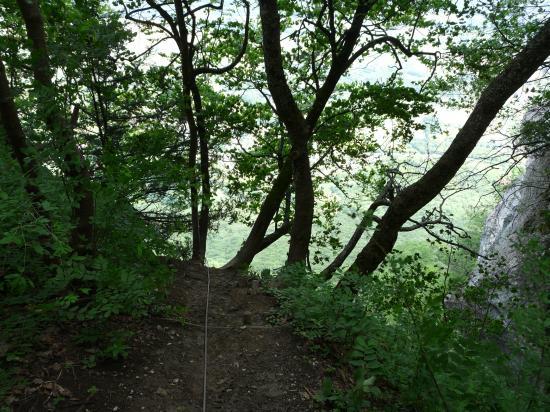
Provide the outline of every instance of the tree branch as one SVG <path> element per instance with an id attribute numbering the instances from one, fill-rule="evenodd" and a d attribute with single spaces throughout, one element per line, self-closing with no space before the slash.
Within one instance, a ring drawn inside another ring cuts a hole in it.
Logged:
<path id="1" fill-rule="evenodd" d="M 550 20 L 547 20 L 527 44 L 489 84 L 481 94 L 471 114 L 448 148 L 435 164 L 417 181 L 407 187 L 398 194 L 382 218 L 380 223 L 366 246 L 359 254 L 351 269 L 356 270 L 363 274 L 371 274 L 392 250 L 397 239 L 399 230 L 412 216 L 436 197 L 458 172 L 489 126 L 509 98 L 534 74 L 550 55 Z"/>
<path id="2" fill-rule="evenodd" d="M 349 28 L 343 35 L 339 41 L 341 45 L 340 49 L 334 56 L 328 73 L 325 81 L 316 94 L 315 100 L 309 110 L 306 118 L 306 122 L 309 128 L 313 128 L 317 122 L 336 86 L 341 77 L 349 67 L 348 61 L 360 35 L 362 25 L 365 19 L 367 14 L 376 2 L 376 0 L 359 0 L 352 22 Z"/>
<path id="3" fill-rule="evenodd" d="M 229 64 L 225 66 L 220 68 L 202 67 L 195 69 L 194 74 L 195 76 L 203 74 L 222 74 L 227 72 L 233 69 L 242 59 L 246 51 L 248 45 L 249 35 L 249 30 L 250 8 L 248 1 L 244 0 L 245 5 L 246 9 L 246 15 L 244 37 L 242 45 L 239 52 L 233 61 Z"/>
<path id="4" fill-rule="evenodd" d="M 262 24 L 263 46 L 265 67 L 269 89 L 278 112 L 290 135 L 293 139 L 299 136 L 301 140 L 307 140 L 306 136 L 309 132 L 301 112 L 291 91 L 284 72 L 283 62 L 280 39 L 281 31 L 277 0 L 260 0 L 260 15 Z"/>

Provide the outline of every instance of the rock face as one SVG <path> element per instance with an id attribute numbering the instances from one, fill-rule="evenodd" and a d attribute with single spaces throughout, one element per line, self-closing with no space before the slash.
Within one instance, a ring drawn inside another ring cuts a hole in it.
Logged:
<path id="1" fill-rule="evenodd" d="M 468 283 L 473 286 L 478 284 L 486 276 L 497 272 L 509 274 L 511 283 L 521 287 L 524 276 L 522 272 L 523 256 L 516 246 L 534 238 L 538 239 L 547 250 L 550 246 L 550 234 L 544 220 L 544 212 L 550 210 L 550 150 L 538 156 L 529 158 L 524 175 L 517 179 L 504 194 L 501 200 L 485 222 L 484 232 L 481 239 L 479 254 L 483 256 L 492 256 L 490 260 L 479 257 L 478 264 L 486 267 L 486 271 L 475 270 Z M 500 291 L 492 303 L 496 311 L 494 315 L 499 316 L 497 307 L 499 303 L 505 304 L 510 298 L 510 293 L 506 291 Z"/>

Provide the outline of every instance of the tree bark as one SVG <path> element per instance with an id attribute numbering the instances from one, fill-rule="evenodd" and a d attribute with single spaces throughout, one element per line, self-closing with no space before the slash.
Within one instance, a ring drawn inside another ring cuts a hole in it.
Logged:
<path id="1" fill-rule="evenodd" d="M 201 201 L 201 207 L 199 219 L 199 244 L 198 257 L 201 262 L 205 260 L 208 231 L 210 219 L 209 215 L 211 200 L 210 167 L 209 156 L 209 140 L 204 117 L 201 94 L 194 78 L 191 92 L 193 97 L 197 128 L 199 138 L 200 152 L 200 161 L 201 183 L 202 192 Z"/>
<path id="2" fill-rule="evenodd" d="M 294 222 L 290 234 L 290 240 L 287 260 L 287 264 L 303 262 L 307 259 L 309 251 L 309 244 L 311 237 L 314 208 L 314 193 L 308 151 L 306 146 L 293 159 L 293 177 L 295 193 L 295 203 Z"/>
<path id="3" fill-rule="evenodd" d="M 195 98 L 193 90 L 194 81 L 193 66 L 193 51 L 190 47 L 187 38 L 189 34 L 185 22 L 185 15 L 182 2 L 181 0 L 176 0 L 174 3 L 176 14 L 176 22 L 158 5 L 152 1 L 148 0 L 148 2 L 151 6 L 156 8 L 166 21 L 171 26 L 175 41 L 177 43 L 180 55 L 183 104 L 183 115 L 188 126 L 190 143 L 188 157 L 188 167 L 191 174 L 190 185 L 191 218 L 192 234 L 192 259 L 204 263 L 204 252 L 201 251 L 202 247 L 199 207 L 199 189 L 200 185 L 197 173 L 197 155 L 199 148 L 199 132 L 193 108 L 193 104 Z"/>
<path id="4" fill-rule="evenodd" d="M 462 128 L 458 133 L 449 147 L 441 157 L 425 175 L 416 182 L 406 188 L 395 197 L 368 243 L 358 256 L 350 270 L 356 272 L 367 275 L 373 272 L 392 250 L 398 236 L 398 232 L 404 223 L 423 207 L 429 203 L 452 179 L 475 147 L 491 122 L 508 99 L 531 77 L 550 55 L 550 20 L 544 24 L 536 35 L 530 40 L 522 51 L 517 54 L 507 66 L 485 89 L 480 96 L 475 107 Z"/>
<path id="5" fill-rule="evenodd" d="M 388 202 L 382 199 L 376 199 L 370 206 L 348 242 L 342 250 L 326 268 L 321 273 L 324 278 L 328 280 L 338 268 L 340 268 L 344 262 L 354 249 L 361 238 L 366 229 L 369 227 L 373 220 L 374 213 L 379 206 L 388 205 Z"/>
<path id="6" fill-rule="evenodd" d="M 39 235 L 38 240 L 46 251 L 47 253 L 42 255 L 41 258 L 45 266 L 59 263 L 58 259 L 54 257 L 54 252 L 52 248 L 51 228 L 52 222 L 50 213 L 44 209 L 43 203 L 46 199 L 38 184 L 38 172 L 40 165 L 34 157 L 31 151 L 32 150 L 27 141 L 13 98 L 2 59 L 0 57 L 0 124 L 4 129 L 6 135 L 7 145 L 11 150 L 12 155 L 19 165 L 23 175 L 24 187 L 32 203 L 33 208 L 37 215 L 44 219 L 48 230 L 48 234 Z"/>
<path id="7" fill-rule="evenodd" d="M 250 264 L 257 253 L 262 250 L 261 247 L 266 232 L 281 203 L 284 198 L 292 179 L 292 168 L 290 159 L 286 159 L 270 191 L 261 206 L 260 211 L 247 238 L 233 259 L 232 259 L 222 267 L 225 269 L 239 269 L 244 268 Z"/>
<path id="8" fill-rule="evenodd" d="M 19 118 L 15 104 L 13 100 L 3 61 L 0 58 L 0 120 L 6 134 L 8 146 L 11 149 L 12 155 L 19 165 L 24 176 L 24 181 L 25 189 L 35 208 L 41 216 L 47 217 L 47 214 L 43 208 L 42 203 L 45 199 L 37 184 L 39 166 L 35 158 L 31 155 L 29 146 Z"/>
<path id="9" fill-rule="evenodd" d="M 75 204 L 72 211 L 73 217 L 76 223 L 71 235 L 71 246 L 76 253 L 83 255 L 90 254 L 94 248 L 94 229 L 92 221 L 94 214 L 94 200 L 89 173 L 73 135 L 73 131 L 67 123 L 61 109 L 56 101 L 57 94 L 52 81 L 52 73 L 50 65 L 43 20 L 39 5 L 37 0 L 17 0 L 26 28 L 27 36 L 31 42 L 31 58 L 40 109 L 39 110 L 43 117 L 48 128 L 55 138 L 64 155 L 63 171 L 71 182 L 75 198 Z"/>
<path id="10" fill-rule="evenodd" d="M 196 82 L 197 75 L 207 73 L 219 74 L 232 69 L 242 57 L 248 41 L 248 27 L 249 9 L 247 4 L 247 26 L 243 46 L 236 60 L 228 66 L 219 70 L 211 69 L 195 69 L 193 62 L 194 46 L 187 41 L 189 34 L 185 21 L 185 14 L 182 0 L 176 0 L 174 4 L 177 18 L 175 23 L 162 7 L 149 0 L 149 4 L 154 6 L 172 28 L 173 37 L 177 44 L 180 52 L 182 81 L 184 100 L 184 116 L 189 127 L 190 136 L 189 165 L 191 176 L 190 195 L 191 199 L 192 243 L 192 259 L 204 264 L 205 259 L 208 231 L 210 220 L 211 188 L 210 177 L 209 138 L 205 122 L 201 94 Z M 197 152 L 200 152 L 200 175 L 197 174 Z M 195 38 L 195 33 L 191 31 L 191 38 Z M 199 196 L 199 187 L 201 187 L 201 196 Z"/>
<path id="11" fill-rule="evenodd" d="M 190 143 L 188 157 L 188 168 L 191 175 L 190 180 L 191 223 L 192 229 L 192 260 L 200 260 L 200 242 L 199 213 L 199 208 L 198 183 L 196 167 L 196 161 L 198 149 L 198 135 L 196 125 L 190 108 L 185 108 L 185 116 L 188 126 Z M 184 101 L 184 105 L 189 104 Z"/>
<path id="12" fill-rule="evenodd" d="M 265 236 L 261 242 L 257 252 L 258 253 L 265 249 L 275 242 L 283 236 L 289 233 L 292 226 L 292 222 L 285 222 L 278 228 L 268 235 Z"/>
<path id="13" fill-rule="evenodd" d="M 295 185 L 295 216 L 294 223 L 292 228 L 287 263 L 294 263 L 306 260 L 308 252 L 313 217 L 314 199 L 307 147 L 307 143 L 311 134 L 311 129 L 306 122 L 296 102 L 288 85 L 284 71 L 280 43 L 280 19 L 276 0 L 260 0 L 260 13 L 262 28 L 264 59 L 268 85 L 280 118 L 286 129 L 293 147 L 291 153 L 294 187 Z"/>

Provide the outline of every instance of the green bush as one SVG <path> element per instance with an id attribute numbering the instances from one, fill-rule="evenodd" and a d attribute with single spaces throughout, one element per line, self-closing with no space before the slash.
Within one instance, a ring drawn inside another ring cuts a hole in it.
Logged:
<path id="1" fill-rule="evenodd" d="M 116 358 L 125 356 L 128 349 L 121 334 L 107 325 L 113 317 L 124 315 L 134 317 L 146 315 L 154 303 L 164 296 L 173 273 L 158 256 L 185 256 L 186 252 L 174 247 L 160 230 L 142 220 L 130 205 L 114 198 L 115 187 L 97 188 L 95 225 L 98 251 L 92 256 L 84 257 L 74 255 L 68 243 L 71 228 L 69 208 L 63 189 L 48 175 L 41 177 L 40 184 L 49 197 L 42 205 L 48 212 L 49 220 L 39 216 L 23 190 L 23 183 L 14 163 L 0 149 L 0 371 L 0 393 L 4 396 L 12 382 L 11 371 L 33 350 L 43 330 L 54 324 L 69 334 L 78 334 L 84 329 L 97 327 L 105 335 L 98 345 L 101 350 L 100 357 Z"/>
<path id="2" fill-rule="evenodd" d="M 336 287 L 327 283 L 318 275 L 296 266 L 282 270 L 280 276 L 284 287 L 276 291 L 283 315 L 291 319 L 296 331 L 317 344 L 320 349 L 338 359 L 340 367 L 348 371 L 353 378 L 354 385 L 343 387 L 331 379 L 324 382 L 318 398 L 329 409 L 337 411 L 385 410 L 460 411 L 511 411 L 544 410 L 549 405 L 544 383 L 548 375 L 544 354 L 548 346 L 545 312 L 548 303 L 544 288 L 550 260 L 537 245 L 531 244 L 526 266 L 531 282 L 529 305 L 522 304 L 523 299 L 516 299 L 507 310 L 507 316 L 497 319 L 488 315 L 490 299 L 508 283 L 499 277 L 476 287 L 449 278 L 444 270 L 430 271 L 423 266 L 419 255 L 405 257 L 396 252 L 379 272 L 370 277 L 349 277 L 347 282 Z M 452 295 L 459 304 L 451 305 L 445 303 Z"/>

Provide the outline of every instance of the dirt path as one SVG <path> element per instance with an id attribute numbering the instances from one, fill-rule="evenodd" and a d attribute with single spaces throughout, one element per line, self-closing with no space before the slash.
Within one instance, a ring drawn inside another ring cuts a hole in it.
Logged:
<path id="1" fill-rule="evenodd" d="M 263 294 L 254 282 L 243 278 L 233 272 L 211 270 L 207 370 L 207 411 L 315 411 L 310 395 L 318 388 L 321 377 L 321 367 L 308 353 L 300 339 L 293 335 L 287 326 L 272 326 L 266 321 L 273 310 L 274 300 Z M 142 323 L 136 336 L 130 356 L 123 362 L 102 365 L 90 370 L 74 368 L 73 373 L 64 373 L 58 382 L 81 400 L 63 406 L 58 410 L 91 411 L 151 411 L 182 412 L 201 411 L 203 399 L 204 319 L 207 271 L 197 266 L 183 265 L 178 270 L 178 274 L 170 299 L 171 305 L 185 305 L 188 309 L 186 326 L 169 320 L 152 318 Z"/>

